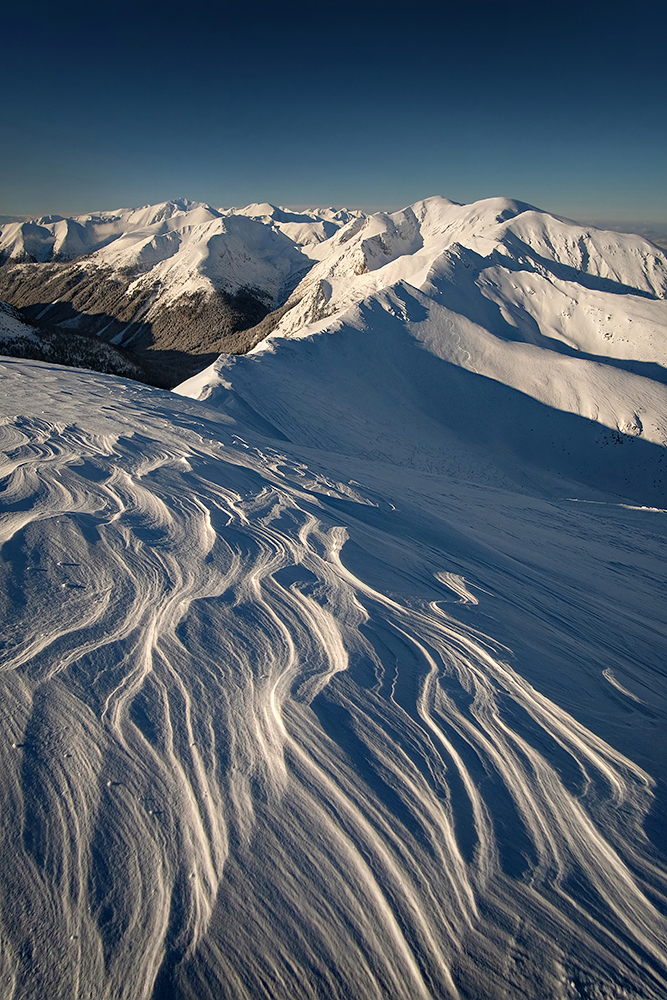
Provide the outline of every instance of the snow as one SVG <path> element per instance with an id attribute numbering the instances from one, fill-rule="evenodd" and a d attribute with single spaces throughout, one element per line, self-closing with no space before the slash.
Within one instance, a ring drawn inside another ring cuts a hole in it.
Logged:
<path id="1" fill-rule="evenodd" d="M 362 212 L 353 210 L 328 208 L 319 208 L 296 212 L 266 203 L 254 203 L 243 208 L 227 210 L 225 214 L 231 213 L 256 219 L 282 233 L 303 249 L 309 255 L 316 255 L 316 248 L 318 244 L 327 240 L 352 219 L 365 218 Z"/>
<path id="2" fill-rule="evenodd" d="M 320 297 L 332 312 L 312 321 L 290 309 L 277 332 L 244 357 L 224 356 L 172 394 L 104 375 L 15 359 L 0 359 L 2 645 L 0 750 L 3 866 L 0 872 L 0 992 L 9 998 L 264 998 L 628 1000 L 662 1000 L 667 994 L 667 863 L 663 827 L 667 820 L 666 521 L 664 298 L 660 297 L 660 260 L 642 263 L 645 244 L 592 235 L 587 266 L 562 222 L 501 198 L 471 207 L 432 198 L 400 213 L 346 221 L 317 251 L 323 255 L 294 295 Z M 272 256 L 284 235 L 249 212 L 222 216 L 221 238 L 259 233 L 254 261 Z"/>
<path id="3" fill-rule="evenodd" d="M 0 300 L 0 349 L 12 342 L 21 339 L 26 339 L 30 341 L 38 342 L 39 338 L 36 330 L 22 318 L 19 312 L 10 305 Z"/>
<path id="4" fill-rule="evenodd" d="M 615 496 L 662 506 L 667 486 L 664 445 L 667 440 L 667 388 L 662 383 L 595 361 L 556 354 L 527 344 L 501 341 L 483 329 L 431 304 L 427 298 L 405 284 L 372 297 L 337 320 L 325 320 L 306 337 L 284 339 L 271 337 L 245 357 L 222 356 L 215 364 L 174 390 L 234 413 L 236 408 L 261 415 L 262 424 L 298 444 L 435 472 L 471 476 L 481 462 L 495 483 L 499 468 L 514 482 L 522 483 L 526 474 L 549 489 L 553 480 L 592 485 Z"/>
<path id="5" fill-rule="evenodd" d="M 159 313 L 179 302 L 187 307 L 194 295 L 209 298 L 218 292 L 233 296 L 240 292 L 249 293 L 271 309 L 280 305 L 313 262 L 300 247 L 328 239 L 351 217 L 350 213 L 327 210 L 321 216 L 314 212 L 299 215 L 269 206 L 251 206 L 245 210 L 217 210 L 207 205 L 182 199 L 135 209 L 121 209 L 68 219 L 57 217 L 0 226 L 0 262 L 12 264 L 29 262 L 70 264 L 69 287 L 99 288 L 108 283 L 112 292 L 114 277 L 126 291 L 127 297 L 149 305 L 139 315 L 144 324 L 151 323 Z M 40 280 L 35 271 L 21 276 L 34 283 Z M 116 335 L 116 342 L 129 346 L 122 331 Z M 262 213 L 265 207 L 272 215 L 254 217 L 256 210 Z M 216 332 L 206 331 L 206 335 L 217 341 Z M 139 318 L 136 314 L 127 329 Z"/>
<path id="6" fill-rule="evenodd" d="M 483 311 L 482 325 L 512 327 L 522 339 L 531 340 L 536 324 L 542 335 L 576 350 L 623 359 L 664 363 L 665 300 L 667 296 L 667 257 L 640 236 L 607 233 L 551 216 L 522 202 L 497 197 L 462 206 L 441 197 L 431 197 L 393 214 L 324 209 L 292 211 L 266 203 L 222 210 L 183 199 L 135 209 L 121 209 L 67 219 L 55 216 L 0 227 L 0 257 L 10 261 L 72 261 L 87 274 L 134 276 L 127 294 L 153 297 L 146 319 L 184 296 L 259 289 L 270 308 L 278 306 L 302 277 L 291 299 L 297 303 L 281 321 L 274 335 L 295 335 L 325 317 L 338 315 L 367 297 L 404 281 L 453 310 Z M 643 300 L 640 307 L 627 302 L 628 293 Z"/>
<path id="7" fill-rule="evenodd" d="M 506 311 L 515 310 L 504 322 L 519 329 L 524 338 L 536 325 L 548 335 L 566 342 L 582 326 L 594 329 L 584 343 L 600 353 L 622 356 L 627 339 L 627 316 L 622 314 L 610 328 L 605 318 L 614 316 L 619 299 L 630 294 L 645 299 L 642 321 L 659 328 L 658 349 L 664 351 L 667 289 L 667 257 L 640 237 L 601 232 L 553 217 L 522 203 L 499 198 L 485 200 L 469 205 L 459 205 L 435 196 L 391 215 L 383 213 L 351 221 L 329 240 L 308 251 L 318 261 L 292 295 L 297 305 L 285 316 L 273 336 L 307 333 L 309 324 L 320 320 L 323 309 L 328 316 L 338 315 L 373 294 L 403 281 L 466 315 L 470 309 L 484 310 L 484 324 L 494 321 L 485 299 L 493 299 L 495 286 L 502 284 L 497 296 Z M 642 344 L 638 331 L 632 330 L 632 342 Z M 649 326 L 645 337 L 657 340 Z"/>

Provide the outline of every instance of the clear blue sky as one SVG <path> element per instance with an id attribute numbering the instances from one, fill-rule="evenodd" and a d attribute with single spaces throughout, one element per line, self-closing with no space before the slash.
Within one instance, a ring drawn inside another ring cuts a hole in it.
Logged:
<path id="1" fill-rule="evenodd" d="M 325 204 L 395 208 L 435 193 L 463 202 L 502 193 L 575 218 L 638 219 L 667 223 L 667 78 L 665 52 L 667 5 L 664 1 L 552 3 L 548 0 L 407 0 L 399 5 L 372 0 L 257 3 L 170 2 L 5 0 L 0 18 L 2 45 L 2 96 L 0 100 L 0 214 L 70 213 L 150 203 L 181 196 L 226 206 L 264 200 L 286 205 Z"/>

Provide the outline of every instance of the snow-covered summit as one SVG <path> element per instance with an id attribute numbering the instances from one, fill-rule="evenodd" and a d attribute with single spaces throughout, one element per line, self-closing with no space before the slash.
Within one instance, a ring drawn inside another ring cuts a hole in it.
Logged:
<path id="1" fill-rule="evenodd" d="M 665 366 L 665 299 L 667 295 L 667 257 L 657 248 L 639 236 L 604 231 L 559 218 L 521 201 L 492 197 L 465 206 L 435 195 L 396 212 L 372 214 L 331 208 L 292 210 L 263 202 L 239 208 L 219 208 L 182 199 L 134 209 L 121 209 L 67 219 L 55 216 L 0 227 L 0 295 L 44 322 L 97 333 L 119 345 L 146 352 L 244 352 L 271 333 L 265 348 L 282 337 L 309 336 L 377 294 L 408 286 L 422 294 L 430 330 L 452 328 L 456 333 L 440 336 L 439 354 L 458 358 L 468 368 L 525 388 L 525 378 L 505 372 L 507 358 L 523 344 L 550 350 L 549 364 L 562 367 L 564 355 Z M 502 350 L 504 361 L 491 364 L 489 345 L 514 344 Z M 576 404 L 577 411 L 594 413 L 596 404 Z M 550 404 L 552 397 L 542 390 L 538 396 Z"/>
<path id="2" fill-rule="evenodd" d="M 328 208 L 305 209 L 297 212 L 267 203 L 253 203 L 243 208 L 228 210 L 236 214 L 249 216 L 279 230 L 300 246 L 307 248 L 318 245 L 334 236 L 338 230 L 352 220 L 365 217 L 361 211 L 355 210 Z M 312 251 L 306 248 L 305 252 L 312 256 Z"/>
<path id="3" fill-rule="evenodd" d="M 559 282 L 563 291 L 576 285 L 603 291 L 639 294 L 664 299 L 667 295 L 667 259 L 642 237 L 600 231 L 549 215 L 524 203 L 502 198 L 488 199 L 464 206 L 435 196 L 393 214 L 380 213 L 352 220 L 328 241 L 310 252 L 319 261 L 295 292 L 301 308 L 285 318 L 279 332 L 292 333 L 307 322 L 309 308 L 314 318 L 338 313 L 368 295 L 402 280 L 434 295 L 439 278 L 448 274 L 450 285 L 469 284 L 469 272 L 473 272 L 479 288 L 485 273 L 497 268 L 522 276 L 534 274 L 548 283 Z"/>
<path id="4" fill-rule="evenodd" d="M 85 214 L 68 218 L 57 215 L 49 215 L 26 221 L 10 223 L 0 227 L 0 261 L 30 262 L 66 261 L 98 251 L 119 237 L 157 228 L 168 229 L 197 224 L 219 217 L 219 213 L 206 204 L 185 199 L 179 199 L 139 208 L 117 209 Z"/>
<path id="5" fill-rule="evenodd" d="M 84 254 L 96 253 L 118 239 L 137 241 L 144 237 L 192 230 L 231 216 L 242 216 L 284 233 L 296 244 L 318 243 L 329 238 L 342 226 L 363 213 L 334 208 L 316 209 L 294 212 L 266 203 L 249 205 L 242 208 L 214 208 L 205 203 L 182 198 L 136 208 L 123 208 L 84 214 L 67 218 L 56 214 L 0 225 L 0 261 L 29 262 L 68 261 Z M 206 239 L 206 232 L 197 231 L 199 239 Z M 104 253 L 98 259 L 106 260 Z"/>
<path id="6" fill-rule="evenodd" d="M 667 440 L 667 258 L 643 239 L 577 225 L 520 202 L 496 197 L 465 206 L 434 196 L 398 212 L 353 219 L 311 252 L 320 258 L 295 289 L 273 331 L 244 358 L 225 358 L 178 389 L 226 408 L 237 395 L 286 436 L 353 453 L 358 451 L 358 423 L 374 431 L 368 435 L 390 460 L 436 469 L 448 466 L 445 430 L 487 442 L 490 420 L 494 439 L 515 469 L 534 461 L 537 475 L 557 474 L 577 480 L 605 479 L 608 489 L 622 494 L 650 468 L 643 486 L 657 503 L 665 484 L 664 474 L 635 450 L 637 466 L 620 474 L 618 458 L 599 458 L 609 443 L 649 442 L 660 450 L 650 454 L 657 461 Z M 596 439 L 561 455 L 562 433 L 590 434 Z M 404 416 L 398 425 L 391 417 L 396 407 Z M 555 414 L 567 415 L 560 433 Z"/>
<path id="7" fill-rule="evenodd" d="M 429 309 L 438 305 L 469 324 L 477 325 L 505 340 L 545 344 L 557 351 L 575 350 L 602 356 L 666 364 L 665 303 L 667 296 L 667 257 L 641 237 L 598 230 L 556 217 L 520 202 L 496 197 L 465 206 L 434 196 L 393 214 L 380 213 L 352 220 L 327 241 L 309 252 L 320 259 L 293 292 L 289 309 L 271 336 L 308 336 L 322 324 L 369 297 L 404 282 L 426 295 Z"/>

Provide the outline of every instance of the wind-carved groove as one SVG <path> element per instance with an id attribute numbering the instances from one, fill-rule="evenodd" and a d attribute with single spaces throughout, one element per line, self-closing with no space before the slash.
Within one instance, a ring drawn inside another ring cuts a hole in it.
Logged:
<path id="1" fill-rule="evenodd" d="M 330 500 L 353 497 L 281 456 L 215 445 L 193 434 L 142 441 L 140 452 L 129 435 L 71 436 L 46 421 L 20 425 L 2 428 L 7 446 L 2 572 L 8 599 L 2 669 L 4 795 L 15 860 L 0 875 L 0 913 L 19 897 L 24 901 L 1 926 L 18 996 L 143 998 L 182 997 L 496 997 L 498 976 L 512 995 L 574 996 L 568 984 L 606 983 L 608 1000 L 624 995 L 611 984 L 657 1000 L 667 987 L 664 953 L 664 879 L 650 860 L 641 826 L 653 794 L 649 776 L 529 685 L 509 663 L 510 653 L 434 602 L 413 607 L 362 580 L 345 564 L 346 529 Z M 460 596 L 471 594 L 460 574 L 439 576 Z M 37 956 L 45 931 L 57 961 Z"/>

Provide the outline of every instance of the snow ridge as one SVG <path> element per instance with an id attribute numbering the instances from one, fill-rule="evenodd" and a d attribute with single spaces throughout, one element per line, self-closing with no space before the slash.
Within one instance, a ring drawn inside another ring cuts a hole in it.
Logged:
<path id="1" fill-rule="evenodd" d="M 244 359 L 229 359 L 202 372 L 177 391 L 214 400 L 218 378 L 230 383 L 252 406 L 255 392 L 267 392 L 269 383 L 322 382 L 318 390 L 330 403 L 297 421 L 290 407 L 271 414 L 271 420 L 287 434 L 334 435 L 337 448 L 355 451 L 357 436 L 344 411 L 356 414 L 364 395 L 351 388 L 350 372 L 375 372 L 366 394 L 365 426 L 377 428 L 374 441 L 385 439 L 377 415 L 402 383 L 415 387 L 442 424 L 468 434 L 478 421 L 465 399 L 502 394 L 504 414 L 515 410 L 518 426 L 500 420 L 503 451 L 510 455 L 522 449 L 521 467 L 543 452 L 540 462 L 580 481 L 588 464 L 597 467 L 593 477 L 599 484 L 600 464 L 594 453 L 610 444 L 640 439 L 663 448 L 667 443 L 667 257 L 639 237 L 600 232 L 558 219 L 523 203 L 497 198 L 465 206 L 434 197 L 397 213 L 353 220 L 314 251 L 320 259 L 295 289 L 272 333 Z M 568 440 L 569 467 L 554 453 L 563 447 L 535 404 L 583 419 L 583 441 L 595 430 L 597 443 L 592 452 Z M 426 413 L 409 403 L 403 450 L 440 469 L 447 456 L 433 454 L 434 435 L 423 431 Z M 635 448 L 640 478 L 655 480 L 654 503 L 665 485 L 662 451 L 648 462 Z M 483 387 L 488 378 L 522 396 L 518 397 Z M 622 495 L 635 473 L 628 472 L 613 488 Z M 456 405 L 466 372 L 471 391 Z M 610 484 L 621 469 L 609 459 Z M 288 350 L 288 340 L 305 341 L 297 352 Z M 403 366 L 398 374 L 393 360 L 401 356 Z M 297 409 L 302 390 L 292 389 Z M 343 411 L 333 425 L 328 414 Z M 389 363 L 377 361 L 387 351 Z"/>

